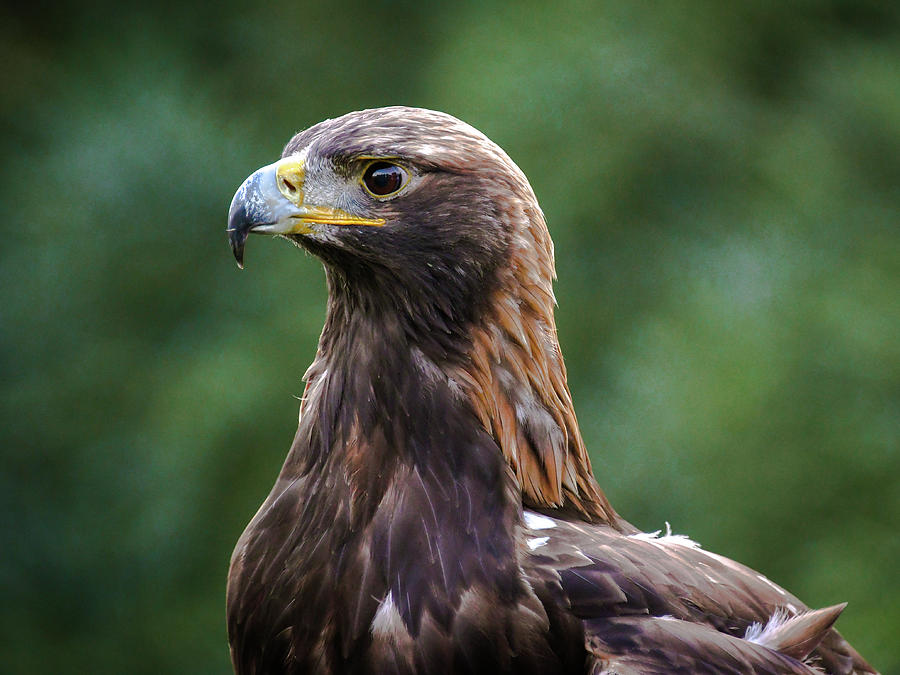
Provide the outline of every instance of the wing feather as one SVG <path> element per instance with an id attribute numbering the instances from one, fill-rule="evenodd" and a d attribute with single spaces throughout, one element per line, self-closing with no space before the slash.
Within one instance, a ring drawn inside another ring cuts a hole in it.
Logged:
<path id="1" fill-rule="evenodd" d="M 809 611 L 804 603 L 754 570 L 704 549 L 684 536 L 649 533 L 624 534 L 608 526 L 574 522 L 551 516 L 545 511 L 541 514 L 554 526 L 526 532 L 526 536 L 546 536 L 546 541 L 530 554 L 536 565 L 554 573 L 572 612 L 584 622 L 591 653 L 617 655 L 616 672 L 676 672 L 722 672 L 714 670 L 693 670 L 698 664 L 686 662 L 683 670 L 655 670 L 649 652 L 664 654 L 682 640 L 699 654 L 708 645 L 710 658 L 736 658 L 733 672 L 810 672 L 795 656 L 803 650 L 769 648 L 782 643 L 757 644 L 743 638 L 753 623 L 766 624 L 777 611 L 792 619 Z M 815 636 L 817 647 L 812 656 L 829 673 L 875 672 L 836 631 L 823 623 Z M 610 636 L 635 633 L 636 646 L 633 664 L 626 655 L 625 642 L 612 640 Z M 792 624 L 795 630 L 802 628 L 815 633 L 813 622 Z M 744 662 L 751 662 L 759 657 L 758 670 L 742 670 Z M 784 658 L 793 670 L 778 670 Z M 798 640 L 784 638 L 782 647 Z"/>

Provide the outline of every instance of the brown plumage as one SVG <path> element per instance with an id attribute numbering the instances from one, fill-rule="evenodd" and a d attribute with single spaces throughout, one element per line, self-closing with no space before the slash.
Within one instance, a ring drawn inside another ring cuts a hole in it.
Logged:
<path id="1" fill-rule="evenodd" d="M 811 613 L 798 599 L 746 567 L 703 550 L 685 537 L 640 532 L 616 514 L 596 482 L 575 416 L 553 318 L 553 249 L 542 213 L 525 176 L 502 150 L 473 128 L 443 113 L 397 107 L 353 113 L 315 125 L 291 139 L 279 161 L 254 173 L 238 190 L 229 213 L 229 236 L 239 263 L 249 232 L 285 236 L 323 261 L 329 290 L 328 312 L 316 356 L 309 369 L 297 434 L 275 486 L 236 544 L 228 584 L 228 631 L 235 671 L 243 675 L 269 673 L 874 673 L 831 626 L 842 606 Z"/>

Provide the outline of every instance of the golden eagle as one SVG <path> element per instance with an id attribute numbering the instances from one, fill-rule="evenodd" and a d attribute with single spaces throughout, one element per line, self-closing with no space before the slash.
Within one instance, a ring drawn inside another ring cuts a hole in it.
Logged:
<path id="1" fill-rule="evenodd" d="M 278 161 L 255 172 L 240 186 L 231 205 L 227 233 L 239 264 L 248 233 L 279 234 L 323 261 L 329 293 L 327 315 L 315 359 L 307 372 L 299 426 L 275 486 L 240 538 L 233 555 L 227 589 L 227 625 L 234 669 L 242 675 L 294 673 L 868 673 L 875 672 L 831 626 L 844 606 L 811 612 L 802 602 L 761 575 L 726 558 L 704 551 L 684 536 L 641 532 L 616 514 L 596 482 L 575 416 L 554 323 L 553 248 L 541 210 L 527 179 L 506 153 L 476 129 L 446 114 L 403 106 L 356 112 L 322 122 L 294 136 Z"/>

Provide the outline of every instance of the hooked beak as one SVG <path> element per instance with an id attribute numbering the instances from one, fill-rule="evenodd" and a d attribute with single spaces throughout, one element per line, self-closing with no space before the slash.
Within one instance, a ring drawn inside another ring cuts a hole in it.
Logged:
<path id="1" fill-rule="evenodd" d="M 227 231 L 232 250 L 239 267 L 243 269 L 243 253 L 246 240 L 251 232 L 272 235 L 307 234 L 314 233 L 313 224 L 348 226 L 384 226 L 384 219 L 362 218 L 332 207 L 305 204 L 304 197 L 305 162 L 302 158 L 288 157 L 257 170 L 243 182 L 235 194 L 229 210 Z"/>

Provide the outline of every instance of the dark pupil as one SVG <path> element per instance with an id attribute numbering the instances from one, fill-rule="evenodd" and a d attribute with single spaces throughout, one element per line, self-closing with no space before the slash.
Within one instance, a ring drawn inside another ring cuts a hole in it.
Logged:
<path id="1" fill-rule="evenodd" d="M 376 162 L 369 166 L 365 173 L 363 178 L 366 186 L 373 194 L 382 196 L 390 194 L 398 190 L 403 185 L 403 172 L 398 166 L 385 162 Z"/>

